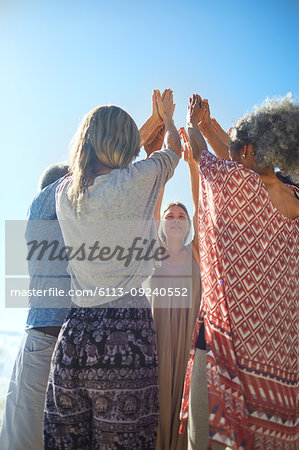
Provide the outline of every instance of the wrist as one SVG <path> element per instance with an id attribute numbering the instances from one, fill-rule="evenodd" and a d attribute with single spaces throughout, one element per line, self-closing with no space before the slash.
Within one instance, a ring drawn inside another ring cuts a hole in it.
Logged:
<path id="1" fill-rule="evenodd" d="M 189 168 L 190 170 L 193 169 L 193 168 L 198 166 L 197 162 L 193 159 L 190 161 L 188 161 Z"/>
<path id="2" fill-rule="evenodd" d="M 170 126 L 174 125 L 174 122 L 172 117 L 168 117 L 170 118 L 166 118 L 164 122 L 165 122 L 165 126 L 166 128 Z"/>
<path id="3" fill-rule="evenodd" d="M 156 115 L 151 115 L 150 118 L 151 123 L 156 127 L 162 126 L 164 123 L 163 119 L 158 115 L 154 114 Z"/>
<path id="4" fill-rule="evenodd" d="M 187 127 L 190 128 L 198 128 L 198 123 L 196 121 L 192 120 L 193 121 L 188 121 L 187 123 Z"/>
<path id="5" fill-rule="evenodd" d="M 201 132 L 204 133 L 209 134 L 207 133 L 211 132 L 212 128 L 210 123 L 208 122 L 204 123 L 199 123 L 198 125 Z"/>
<path id="6" fill-rule="evenodd" d="M 147 157 L 149 157 L 154 151 L 155 150 L 149 149 L 148 150 L 147 146 L 144 146 L 144 149 L 146 153 Z"/>

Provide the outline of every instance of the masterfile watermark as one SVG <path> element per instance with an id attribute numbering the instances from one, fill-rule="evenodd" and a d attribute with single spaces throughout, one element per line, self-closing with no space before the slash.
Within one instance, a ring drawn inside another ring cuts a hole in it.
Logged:
<path id="1" fill-rule="evenodd" d="M 93 261 L 97 260 L 102 261 L 108 261 L 114 258 L 118 261 L 124 261 L 124 267 L 128 267 L 133 259 L 136 261 L 149 261 L 152 259 L 156 261 L 162 261 L 167 259 L 170 255 L 166 255 L 166 249 L 162 246 L 155 248 L 158 240 L 154 239 L 150 241 L 141 237 L 135 237 L 131 246 L 127 249 L 118 244 L 113 248 L 106 246 L 100 247 L 98 240 L 92 246 L 88 246 L 84 241 L 78 248 L 62 245 L 57 239 L 50 242 L 46 240 L 41 241 L 33 240 L 26 244 L 29 248 L 26 260 L 30 261 L 34 255 L 39 262 L 44 258 L 48 258 L 49 261 L 70 261 L 74 260 L 81 261 Z M 47 256 L 47 250 L 51 251 Z M 140 240 L 139 246 L 137 245 Z"/>
<path id="2" fill-rule="evenodd" d="M 6 221 L 5 258 L 5 303 L 8 308 L 66 308 L 71 301 L 82 306 L 100 307 L 118 301 L 123 297 L 123 306 L 130 305 L 130 298 L 136 298 L 131 307 L 136 307 L 143 297 L 156 304 L 159 298 L 159 307 L 167 308 L 190 307 L 192 287 L 192 257 L 189 251 L 185 265 L 178 265 L 173 273 L 172 264 L 168 264 L 168 255 L 157 234 L 156 225 L 153 220 L 118 221 L 106 220 L 89 223 L 85 221 L 76 228 L 72 222 L 62 224 L 54 220 Z M 167 269 L 162 275 L 158 270 Z M 169 303 L 169 297 L 174 299 Z"/>

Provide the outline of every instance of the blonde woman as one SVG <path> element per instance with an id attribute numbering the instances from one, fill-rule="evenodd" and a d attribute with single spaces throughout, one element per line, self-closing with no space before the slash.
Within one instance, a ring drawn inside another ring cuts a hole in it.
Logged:
<path id="1" fill-rule="evenodd" d="M 180 140 L 172 119 L 173 109 L 173 98 L 171 90 L 167 90 L 162 99 L 159 91 L 154 91 L 152 116 L 139 132 L 133 119 L 121 108 L 114 106 L 100 106 L 89 112 L 82 122 L 75 139 L 72 154 L 72 178 L 63 184 L 57 193 L 57 213 L 66 245 L 66 251 L 70 253 L 69 270 L 72 281 L 72 297 L 75 308 L 70 309 L 57 345 L 49 381 L 45 419 L 45 449 L 138 449 L 155 447 L 158 415 L 157 361 L 155 329 L 149 305 L 144 295 L 137 295 L 139 286 L 153 269 L 153 259 L 145 260 L 140 257 L 140 253 L 128 263 L 123 254 L 135 240 L 142 235 L 144 248 L 157 237 L 152 214 L 162 187 L 172 175 L 180 156 Z M 165 123 L 166 131 L 165 144 L 167 149 L 148 155 L 148 159 L 132 163 L 140 149 L 140 135 L 143 142 L 161 123 Z M 92 297 L 88 296 L 86 292 L 93 292 Z"/>
<path id="2" fill-rule="evenodd" d="M 179 415 L 185 374 L 193 330 L 200 304 L 201 292 L 201 282 L 198 253 L 197 236 L 196 232 L 192 243 L 188 242 L 191 228 L 191 222 L 186 206 L 179 202 L 170 203 L 160 212 L 163 195 L 162 191 L 157 204 L 155 214 L 155 219 L 160 226 L 159 231 L 160 244 L 165 248 L 167 257 L 146 282 L 144 286 L 151 302 L 157 333 L 159 388 L 159 423 L 156 450 L 183 450 L 187 448 L 187 440 L 186 435 L 179 435 Z M 192 156 L 191 148 L 186 146 L 184 153 L 184 159 L 188 164 L 190 172 L 192 196 L 194 208 L 194 224 L 197 225 L 198 177 L 198 166 Z M 157 136 L 153 143 L 144 147 L 150 149 L 154 145 L 158 148 L 162 145 L 163 137 L 163 129 Z"/>

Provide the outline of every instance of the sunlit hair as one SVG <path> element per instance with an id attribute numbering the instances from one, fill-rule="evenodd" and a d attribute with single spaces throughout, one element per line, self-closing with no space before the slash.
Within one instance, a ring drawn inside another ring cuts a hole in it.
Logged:
<path id="1" fill-rule="evenodd" d="M 184 242 L 186 242 L 190 234 L 191 230 L 191 220 L 187 209 L 185 205 L 179 202 L 174 202 L 167 204 L 163 209 L 163 210 L 161 214 L 161 221 L 164 220 L 169 209 L 173 206 L 178 206 L 183 209 L 187 216 L 188 221 L 189 225 L 189 228 L 184 239 Z M 158 231 L 158 235 L 160 239 L 163 244 L 166 244 L 166 236 L 163 230 L 164 226 L 163 228 L 162 222 L 160 222 L 159 230 Z"/>
<path id="2" fill-rule="evenodd" d="M 278 99 L 268 99 L 260 106 L 254 108 L 254 112 L 243 117 L 237 121 L 230 134 L 231 144 L 236 151 L 241 151 L 245 144 L 250 144 L 254 147 L 255 160 L 258 167 L 277 167 L 286 175 L 287 175 L 295 182 L 299 182 L 299 105 L 295 103 L 289 94 L 286 97 Z"/>
<path id="3" fill-rule="evenodd" d="M 60 178 L 66 175 L 69 171 L 69 166 L 67 162 L 61 162 L 63 163 L 59 163 L 51 164 L 42 174 L 39 181 L 39 190 L 41 190 L 58 180 Z"/>
<path id="4" fill-rule="evenodd" d="M 140 141 L 139 132 L 136 124 L 129 114 L 122 109 L 116 106 L 105 105 L 97 107 L 90 111 L 83 119 L 72 141 L 71 148 L 71 166 L 72 180 L 68 192 L 68 197 L 77 213 L 80 217 L 82 210 L 82 201 L 84 196 L 84 192 L 97 168 L 101 165 L 113 169 L 126 167 L 133 161 L 140 151 Z"/>

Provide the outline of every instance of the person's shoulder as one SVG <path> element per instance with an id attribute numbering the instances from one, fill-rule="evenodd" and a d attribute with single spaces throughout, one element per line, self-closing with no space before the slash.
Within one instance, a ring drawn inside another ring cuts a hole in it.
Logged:
<path id="1" fill-rule="evenodd" d="M 65 191 L 66 192 L 68 188 L 71 181 L 71 176 L 66 175 L 68 176 L 63 177 L 55 182 L 52 186 L 51 191 L 54 192 L 54 193 L 56 197 L 60 194 Z"/>
<path id="2" fill-rule="evenodd" d="M 225 159 L 221 159 L 214 155 L 209 151 L 209 150 L 205 150 L 202 154 L 201 158 L 200 163 L 201 174 L 210 179 L 216 181 L 221 184 L 228 184 L 235 183 L 239 185 L 245 182 L 248 183 L 248 189 L 252 188 L 255 189 L 260 187 L 260 178 L 254 171 L 247 168 L 237 162 Z"/>
<path id="3" fill-rule="evenodd" d="M 155 151 L 148 158 L 137 161 L 132 164 L 133 168 L 138 171 L 150 171 L 155 168 L 162 165 L 176 166 L 179 162 L 179 158 L 177 154 L 173 151 L 168 149 L 163 149 Z"/>
<path id="4" fill-rule="evenodd" d="M 228 171 L 226 172 L 230 172 L 236 169 L 242 168 L 243 166 L 233 161 L 219 158 L 207 149 L 202 152 L 201 157 L 199 162 L 200 168 L 204 169 L 217 168 L 218 170 L 222 169 Z"/>
<path id="5" fill-rule="evenodd" d="M 28 219 L 31 220 L 48 218 L 51 216 L 56 217 L 55 200 L 55 195 L 57 187 L 65 181 L 68 177 L 62 177 L 51 184 L 47 186 L 39 192 L 33 200 L 29 207 L 28 214 Z"/>
<path id="6" fill-rule="evenodd" d="M 175 161 L 179 161 L 180 158 L 179 157 L 174 151 L 166 148 L 159 150 L 157 150 L 150 155 L 149 158 L 163 158 L 167 157 Z"/>

